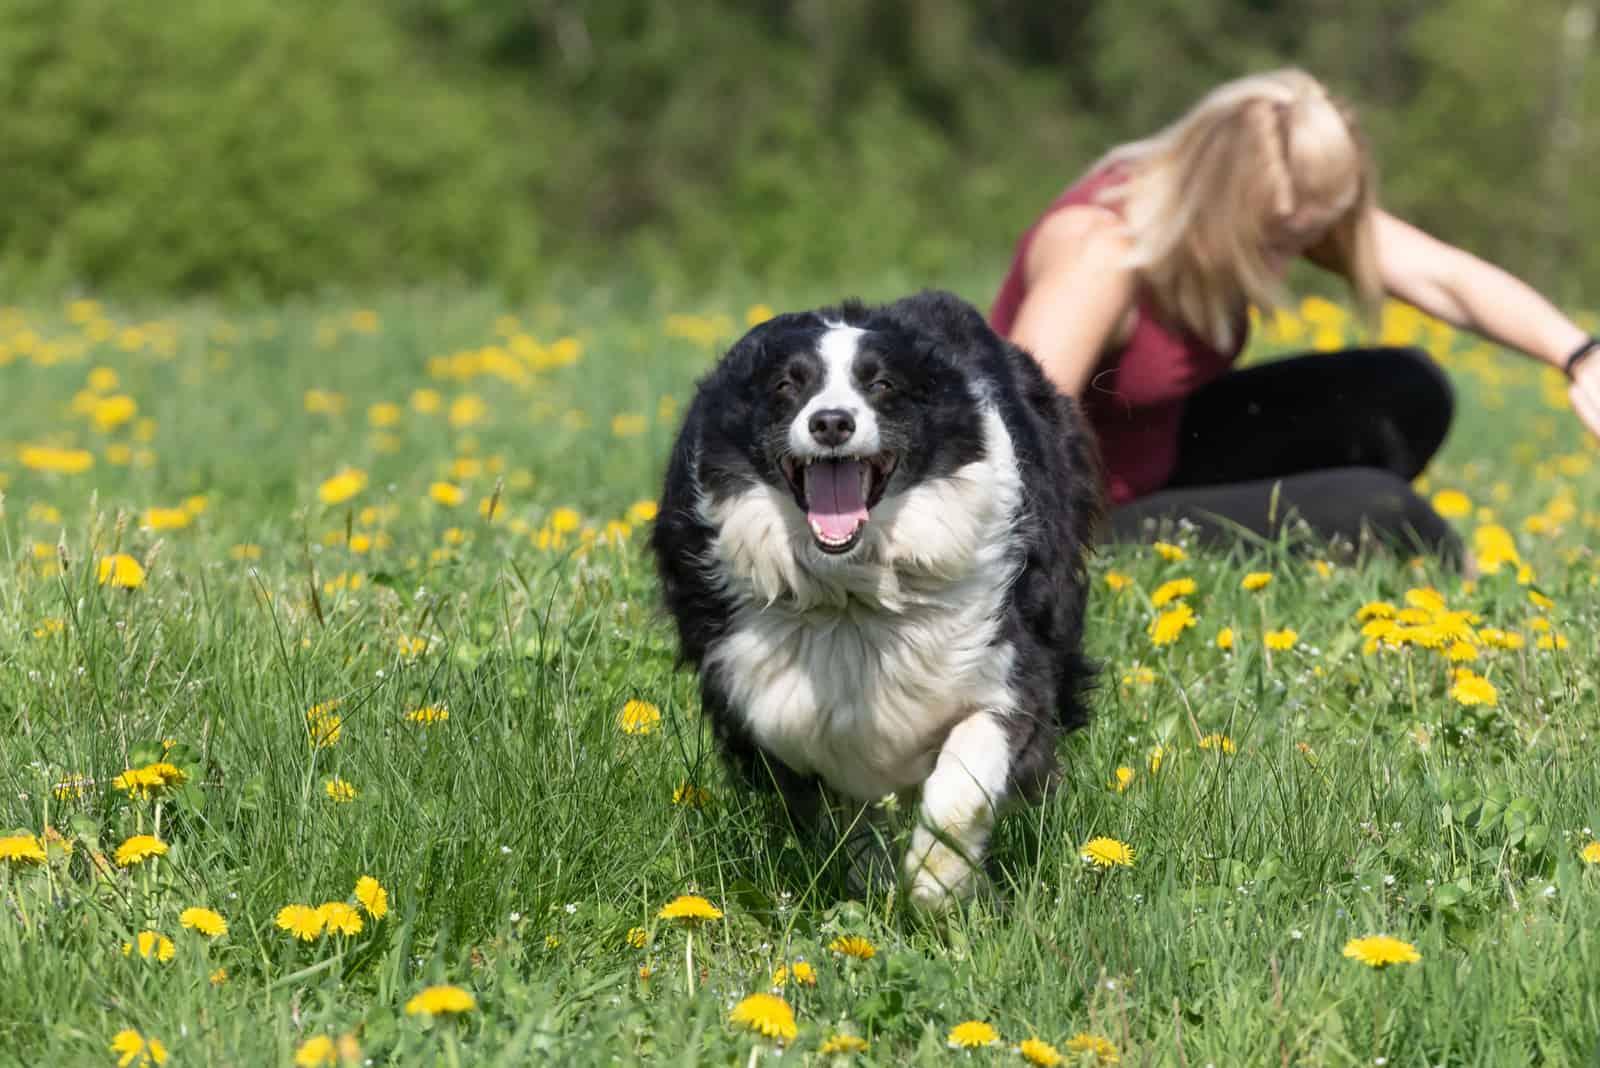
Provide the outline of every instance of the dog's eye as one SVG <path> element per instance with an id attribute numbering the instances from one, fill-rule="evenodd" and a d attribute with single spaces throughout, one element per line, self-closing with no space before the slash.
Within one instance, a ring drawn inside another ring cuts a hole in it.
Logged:
<path id="1" fill-rule="evenodd" d="M 793 396 L 796 392 L 797 388 L 794 382 L 786 377 L 777 381 L 773 388 L 775 394 L 780 397 L 787 398 Z"/>
<path id="2" fill-rule="evenodd" d="M 873 395 L 881 397 L 893 392 L 894 388 L 893 383 L 886 379 L 880 378 L 872 381 L 868 387 L 868 392 Z"/>

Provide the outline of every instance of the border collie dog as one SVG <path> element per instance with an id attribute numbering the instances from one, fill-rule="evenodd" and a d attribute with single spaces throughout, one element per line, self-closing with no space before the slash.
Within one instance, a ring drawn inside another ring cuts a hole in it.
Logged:
<path id="1" fill-rule="evenodd" d="M 849 798 L 867 802 L 891 793 L 918 794 L 918 818 L 903 865 L 912 902 L 931 909 L 971 890 L 1000 803 L 1012 795 L 1038 800 L 1055 772 L 1057 739 L 1087 720 L 1084 696 L 1094 670 L 1080 653 L 1087 585 L 1083 561 L 1099 506 L 1097 457 L 1075 404 L 1052 387 L 1029 354 L 998 337 L 971 306 L 947 293 L 927 292 L 880 307 L 857 304 L 774 317 L 743 336 L 699 385 L 669 463 L 651 544 L 684 658 L 699 670 L 703 707 L 731 764 L 756 784 L 777 785 L 794 813 L 815 815 L 816 781 Z"/>

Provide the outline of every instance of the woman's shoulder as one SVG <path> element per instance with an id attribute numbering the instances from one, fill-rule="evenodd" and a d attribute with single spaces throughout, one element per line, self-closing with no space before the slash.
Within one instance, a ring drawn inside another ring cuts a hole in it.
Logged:
<path id="1" fill-rule="evenodd" d="M 1029 276 L 1036 278 L 1048 272 L 1051 267 L 1066 262 L 1093 262 L 1103 265 L 1106 270 L 1124 269 L 1132 243 L 1122 219 L 1110 208 L 1096 203 L 1077 203 L 1060 206 L 1041 221 L 1030 244 L 1027 267 Z"/>

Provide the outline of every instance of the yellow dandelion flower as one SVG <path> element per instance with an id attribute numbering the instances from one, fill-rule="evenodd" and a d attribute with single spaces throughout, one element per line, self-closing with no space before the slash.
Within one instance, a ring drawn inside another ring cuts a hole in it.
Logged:
<path id="1" fill-rule="evenodd" d="M 1292 629 L 1286 628 L 1281 630 L 1269 631 L 1264 636 L 1264 643 L 1269 650 L 1278 651 L 1286 651 L 1293 648 L 1298 640 L 1298 633 Z"/>
<path id="2" fill-rule="evenodd" d="M 1197 621 L 1192 609 L 1185 603 L 1180 602 L 1176 607 L 1160 614 L 1147 628 L 1147 632 L 1153 644 L 1158 647 L 1173 643 L 1179 638 L 1184 631 L 1195 626 Z"/>
<path id="3" fill-rule="evenodd" d="M 192 514 L 181 508 L 153 507 L 145 511 L 142 523 L 145 527 L 156 530 L 181 529 L 189 526 L 192 521 Z"/>
<path id="4" fill-rule="evenodd" d="M 137 935 L 134 942 L 123 942 L 122 953 L 126 956 L 131 956 L 136 948 L 140 958 L 147 959 L 153 956 L 160 962 L 170 961 L 175 955 L 175 946 L 169 938 L 154 931 L 144 930 Z"/>
<path id="5" fill-rule="evenodd" d="M 100 585 L 111 585 L 118 588 L 135 589 L 143 585 L 146 575 L 144 568 L 136 559 L 126 553 L 117 553 L 100 559 L 98 566 L 98 581 Z"/>
<path id="6" fill-rule="evenodd" d="M 650 734 L 660 722 L 661 716 L 659 709 L 653 704 L 642 700 L 630 699 L 625 704 L 620 714 L 619 725 L 623 732 L 632 735 Z"/>
<path id="7" fill-rule="evenodd" d="M 772 977 L 771 984 L 775 988 L 784 986 L 788 982 L 789 976 L 789 970 L 787 966 L 781 965 L 774 972 Z"/>
<path id="8" fill-rule="evenodd" d="M 1438 627 L 1431 624 L 1397 627 L 1387 635 L 1388 640 L 1399 645 L 1410 644 L 1431 650 L 1443 648 L 1445 641 L 1445 637 Z"/>
<path id="9" fill-rule="evenodd" d="M 1530 602 L 1542 611 L 1550 611 L 1554 609 L 1555 605 L 1553 600 L 1538 591 L 1531 588 L 1527 590 L 1527 596 Z"/>
<path id="10" fill-rule="evenodd" d="M 975 1020 L 968 1020 L 953 1027 L 947 1037 L 947 1043 L 951 1048 L 960 1049 L 982 1048 L 999 1042 L 999 1035 L 995 1028 L 986 1022 Z"/>
<path id="11" fill-rule="evenodd" d="M 329 799 L 336 803 L 351 803 L 357 796 L 357 791 L 354 786 L 341 778 L 335 777 L 325 781 L 324 788 Z"/>
<path id="12" fill-rule="evenodd" d="M 1120 766 L 1115 769 L 1110 785 L 1119 793 L 1125 792 L 1131 784 L 1135 776 L 1134 770 L 1127 766 Z"/>
<path id="13" fill-rule="evenodd" d="M 847 1034 L 835 1034 L 826 1039 L 819 1047 L 818 1054 L 827 1055 L 850 1054 L 865 1052 L 869 1047 L 868 1042 L 858 1036 Z"/>
<path id="14" fill-rule="evenodd" d="M 1195 593 L 1198 587 L 1192 578 L 1181 578 L 1168 581 L 1159 586 L 1151 596 L 1151 604 L 1155 607 L 1163 607 L 1171 602 Z"/>
<path id="15" fill-rule="evenodd" d="M 1440 612 L 1446 610 L 1446 603 L 1442 594 L 1436 589 L 1429 587 L 1420 587 L 1408 590 L 1404 596 L 1405 603 L 1409 606 L 1429 612 Z"/>
<path id="16" fill-rule="evenodd" d="M 1371 620 L 1385 620 L 1392 619 L 1396 613 L 1395 605 L 1386 601 L 1372 601 L 1363 605 L 1357 612 L 1357 620 L 1363 622 Z"/>
<path id="17" fill-rule="evenodd" d="M 408 712 L 405 718 L 412 722 L 422 724 L 430 724 L 448 721 L 450 714 L 448 708 L 444 706 L 428 706 Z"/>
<path id="18" fill-rule="evenodd" d="M 113 395 L 99 400 L 94 406 L 90 418 L 101 431 L 113 430 L 131 421 L 137 413 L 138 409 L 137 401 L 126 395 Z"/>
<path id="19" fill-rule="evenodd" d="M 1202 737 L 1198 743 L 1200 749 L 1207 750 L 1215 749 L 1225 754 L 1231 755 L 1235 753 L 1237 748 L 1235 743 L 1229 736 L 1219 733 L 1212 733 Z"/>
<path id="20" fill-rule="evenodd" d="M 358 494 L 366 487 L 368 479 L 365 472 L 357 469 L 346 468 L 320 484 L 318 491 L 319 498 L 324 504 L 335 505 L 345 502 Z"/>
<path id="21" fill-rule="evenodd" d="M 746 326 L 754 327 L 774 317 L 775 313 L 771 307 L 764 303 L 757 303 L 748 308 L 745 315 Z"/>
<path id="22" fill-rule="evenodd" d="M 354 894 L 360 904 L 374 920 L 380 920 L 388 913 L 388 894 L 375 878 L 364 874 L 355 885 Z"/>
<path id="23" fill-rule="evenodd" d="M 723 919 L 723 913 L 703 897 L 695 895 L 681 895 L 661 908 L 657 918 L 672 920 L 677 919 L 692 921 Z"/>
<path id="24" fill-rule="evenodd" d="M 56 799 L 60 801 L 81 800 L 87 795 L 87 789 L 91 784 L 91 780 L 85 776 L 77 773 L 71 773 L 51 788 Z"/>
<path id="25" fill-rule="evenodd" d="M 317 910 L 321 916 L 324 926 L 329 933 L 347 936 L 354 936 L 363 930 L 364 922 L 359 911 L 347 903 L 335 901 L 324 903 Z"/>
<path id="26" fill-rule="evenodd" d="M 792 1041 L 798 1034 L 792 1010 L 783 999 L 775 995 L 764 993 L 756 993 L 748 996 L 738 1003 L 729 1014 L 729 1023 L 741 1025 L 766 1037 Z"/>
<path id="27" fill-rule="evenodd" d="M 1235 634 L 1233 628 L 1229 627 L 1224 627 L 1218 633 L 1215 639 L 1215 643 L 1218 648 L 1225 651 L 1229 651 L 1234 647 L 1235 641 Z"/>
<path id="28" fill-rule="evenodd" d="M 375 428 L 382 429 L 397 425 L 403 419 L 404 413 L 400 405 L 392 402 L 379 402 L 368 407 L 367 414 L 369 424 Z"/>
<path id="29" fill-rule="evenodd" d="M 1452 699 L 1463 705 L 1484 705 L 1492 707 L 1498 704 L 1498 694 L 1493 685 L 1485 678 L 1474 673 L 1471 669 L 1462 668 L 1457 670 L 1454 683 L 1449 694 Z"/>
<path id="30" fill-rule="evenodd" d="M 709 804 L 712 798 L 711 792 L 707 789 L 693 784 L 684 779 L 675 789 L 672 798 L 673 805 L 682 805 L 695 808 L 702 808 Z"/>
<path id="31" fill-rule="evenodd" d="M 465 393 L 452 400 L 447 411 L 447 419 L 451 426 L 459 429 L 481 422 L 487 417 L 489 409 L 483 398 L 475 393 Z"/>
<path id="32" fill-rule="evenodd" d="M 1080 848 L 1080 857 L 1086 862 L 1102 868 L 1115 866 L 1132 867 L 1135 859 L 1135 851 L 1131 846 L 1116 839 L 1100 836 L 1091 839 Z"/>
<path id="33" fill-rule="evenodd" d="M 26 863 L 42 864 L 46 862 L 47 856 L 43 845 L 38 838 L 31 834 L 24 834 L 0 837 L 0 859 L 18 865 Z"/>
<path id="34" fill-rule="evenodd" d="M 647 943 L 647 933 L 645 928 L 636 926 L 629 929 L 626 934 L 625 939 L 627 945 L 635 949 L 643 949 Z"/>
<path id="35" fill-rule="evenodd" d="M 1478 656 L 1477 651 L 1469 642 L 1458 640 L 1445 650 L 1445 657 L 1452 662 L 1468 662 L 1476 660 Z"/>
<path id="36" fill-rule="evenodd" d="M 130 798 L 147 799 L 170 787 L 181 786 L 187 781 L 187 774 L 177 767 L 167 762 L 155 762 L 136 769 L 128 769 L 113 779 L 112 784 L 113 788 L 128 794 Z"/>
<path id="37" fill-rule="evenodd" d="M 1473 504 L 1467 494 L 1454 490 L 1440 490 L 1432 496 L 1432 503 L 1435 511 L 1441 516 L 1448 519 L 1459 519 L 1472 514 Z"/>
<path id="38" fill-rule="evenodd" d="M 791 971 L 791 976 L 798 985 L 815 986 L 817 982 L 817 975 L 813 966 L 808 961 L 801 960 L 794 962 Z"/>
<path id="39" fill-rule="evenodd" d="M 1119 593 L 1133 584 L 1130 576 L 1116 571 L 1108 571 L 1104 577 L 1105 584 L 1113 593 Z"/>
<path id="40" fill-rule="evenodd" d="M 1600 864 L 1600 840 L 1590 842 L 1584 846 L 1580 853 L 1580 857 L 1586 864 Z"/>
<path id="41" fill-rule="evenodd" d="M 1151 747 L 1147 755 L 1147 763 L 1149 770 L 1152 774 L 1157 773 L 1160 769 L 1168 752 L 1167 748 L 1161 745 Z"/>
<path id="42" fill-rule="evenodd" d="M 637 436 L 644 433 L 648 426 L 647 418 L 641 413 L 620 413 L 613 417 L 611 426 L 613 435 L 621 438 Z"/>
<path id="43" fill-rule="evenodd" d="M 342 734 L 342 717 L 335 713 L 340 704 L 337 700 L 316 704 L 306 712 L 305 716 L 309 738 L 314 748 L 327 748 L 336 743 Z"/>
<path id="44" fill-rule="evenodd" d="M 299 1068 L 324 1068 L 337 1065 L 339 1061 L 338 1051 L 332 1038 L 326 1035 L 317 1035 L 309 1039 L 297 1049 L 293 1062 Z"/>
<path id="45" fill-rule="evenodd" d="M 1505 564 L 1509 564 L 1520 569 L 1523 565 L 1512 534 L 1503 526 L 1491 523 L 1479 527 L 1474 533 L 1474 551 L 1481 572 L 1486 575 L 1497 574 Z"/>
<path id="46" fill-rule="evenodd" d="M 431 484 L 429 490 L 429 497 L 436 503 L 446 507 L 455 507 L 462 503 L 466 495 L 462 488 L 454 484 L 440 481 Z"/>
<path id="47" fill-rule="evenodd" d="M 1116 1047 L 1106 1038 L 1087 1032 L 1080 1032 L 1067 1041 L 1066 1048 L 1073 1053 L 1091 1055 L 1101 1064 L 1118 1064 L 1120 1059 Z"/>
<path id="48" fill-rule="evenodd" d="M 130 837 L 119 846 L 114 855 L 115 863 L 121 867 L 127 867 L 143 863 L 146 859 L 167 855 L 169 845 L 152 835 L 144 834 Z"/>
<path id="49" fill-rule="evenodd" d="M 119 1031 L 114 1035 L 110 1045 L 110 1051 L 118 1056 L 117 1068 L 141 1068 L 148 1065 L 164 1065 L 168 1056 L 165 1046 L 153 1036 L 146 1036 L 131 1028 Z"/>
<path id="50" fill-rule="evenodd" d="M 1121 683 L 1125 686 L 1147 686 L 1154 683 L 1156 676 L 1153 670 L 1145 666 L 1136 666 L 1122 676 Z"/>
<path id="51" fill-rule="evenodd" d="M 94 455 L 85 449 L 65 449 L 52 446 L 24 445 L 18 451 L 19 462 L 26 468 L 42 472 L 66 474 L 78 474 L 90 469 L 94 463 Z"/>
<path id="52" fill-rule="evenodd" d="M 1241 588 L 1247 591 L 1258 591 L 1266 587 L 1273 579 L 1273 575 L 1269 572 L 1253 572 L 1245 575 L 1241 583 Z"/>
<path id="53" fill-rule="evenodd" d="M 227 968 L 219 967 L 208 975 L 208 982 L 214 986 L 220 986 L 227 982 L 228 978 Z"/>
<path id="54" fill-rule="evenodd" d="M 280 909 L 275 918 L 276 926 L 303 941 L 309 942 L 315 940 L 322 934 L 325 923 L 325 917 L 319 909 L 301 904 L 291 904 Z"/>
<path id="55" fill-rule="evenodd" d="M 1053 1045 L 1036 1038 L 1030 1038 L 1022 1041 L 1017 1048 L 1017 1052 L 1030 1063 L 1051 1068 L 1062 1063 L 1063 1059 L 1061 1054 Z"/>
<path id="56" fill-rule="evenodd" d="M 877 949 L 870 941 L 863 937 L 854 935 L 836 937 L 829 943 L 828 949 L 835 953 L 863 960 L 871 959 L 876 955 Z"/>
<path id="57" fill-rule="evenodd" d="M 1396 963 L 1411 963 L 1420 961 L 1421 957 L 1412 944 L 1385 935 L 1378 935 L 1349 940 L 1342 951 L 1344 956 L 1378 969 Z"/>
<path id="58" fill-rule="evenodd" d="M 476 1000 L 471 993 L 457 986 L 445 984 L 427 987 L 412 997 L 405 1006 L 405 1012 L 409 1015 L 426 1014 L 435 1015 L 470 1012 L 477 1008 Z"/>
<path id="59" fill-rule="evenodd" d="M 216 911 L 202 907 L 189 907 L 180 912 L 179 921 L 181 926 L 192 929 L 209 938 L 221 937 L 227 933 L 228 927 L 224 918 Z"/>
<path id="60" fill-rule="evenodd" d="M 1179 546 L 1157 540 L 1152 546 L 1153 550 L 1167 562 L 1180 562 L 1187 559 L 1187 552 Z"/>
<path id="61" fill-rule="evenodd" d="M 549 526 L 556 532 L 562 534 L 571 533 L 578 530 L 582 524 L 581 514 L 575 510 L 567 507 L 558 507 L 551 514 L 549 518 Z"/>

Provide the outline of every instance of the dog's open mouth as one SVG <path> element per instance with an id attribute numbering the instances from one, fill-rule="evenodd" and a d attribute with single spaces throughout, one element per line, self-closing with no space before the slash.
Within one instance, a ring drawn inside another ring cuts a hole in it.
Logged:
<path id="1" fill-rule="evenodd" d="M 785 458 L 782 466 L 798 504 L 805 513 L 815 544 L 826 554 L 848 553 L 860 540 L 871 510 L 880 500 L 897 461 L 893 454 L 883 453 L 872 457 L 804 460 Z"/>

